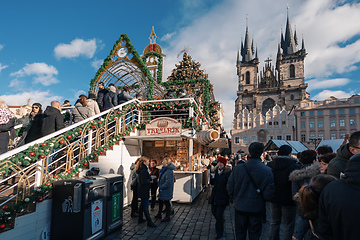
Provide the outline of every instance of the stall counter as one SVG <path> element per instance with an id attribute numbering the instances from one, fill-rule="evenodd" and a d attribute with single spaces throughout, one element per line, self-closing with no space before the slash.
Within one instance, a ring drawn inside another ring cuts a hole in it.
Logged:
<path id="1" fill-rule="evenodd" d="M 199 194 L 202 190 L 204 185 L 207 185 L 207 182 L 204 182 L 207 177 L 205 179 L 204 176 L 207 176 L 207 169 L 203 169 L 205 170 L 195 171 L 174 171 L 174 175 L 176 180 L 174 184 L 174 190 L 173 197 L 172 201 L 182 203 L 189 203 L 193 201 Z"/>

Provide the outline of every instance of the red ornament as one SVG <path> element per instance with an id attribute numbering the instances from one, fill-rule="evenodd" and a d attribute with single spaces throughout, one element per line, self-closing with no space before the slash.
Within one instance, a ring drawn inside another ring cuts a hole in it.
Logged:
<path id="1" fill-rule="evenodd" d="M 39 198 L 38 201 L 38 202 L 42 202 L 43 200 L 43 198 Z"/>
<path id="2" fill-rule="evenodd" d="M 47 146 L 47 143 L 42 143 L 41 146 L 44 147 L 42 146 Z"/>
<path id="3" fill-rule="evenodd" d="M 184 109 L 184 107 L 181 108 Z"/>
<path id="4" fill-rule="evenodd" d="M 128 126 L 124 127 L 127 129 L 128 129 Z"/>
<path id="5" fill-rule="evenodd" d="M 152 110 L 155 111 L 155 109 Z"/>
<path id="6" fill-rule="evenodd" d="M 34 152 L 30 152 L 29 154 L 30 156 L 34 156 L 36 154 Z"/>
<path id="7" fill-rule="evenodd" d="M 62 144 L 66 143 L 62 140 L 58 143 Z"/>
<path id="8" fill-rule="evenodd" d="M 147 121 L 144 121 L 144 123 L 147 123 Z"/>
<path id="9" fill-rule="evenodd" d="M 54 178 L 57 179 L 60 177 L 58 175 L 54 175 Z"/>
<path id="10" fill-rule="evenodd" d="M 108 149 L 105 147 L 102 149 L 105 151 Z"/>
<path id="11" fill-rule="evenodd" d="M 133 107 L 130 108 L 133 109 Z"/>
<path id="12" fill-rule="evenodd" d="M 95 129 L 97 127 L 93 125 L 92 128 L 93 129 Z"/>
<path id="13" fill-rule="evenodd" d="M 112 146 L 114 145 L 110 145 L 110 148 L 114 147 Z"/>
<path id="14" fill-rule="evenodd" d="M 97 152 L 94 152 L 94 155 L 97 155 Z"/>
<path id="15" fill-rule="evenodd" d="M 98 121 L 98 124 L 101 124 L 101 121 Z"/>
<path id="16" fill-rule="evenodd" d="M 86 162 L 85 161 L 84 166 L 87 166 L 89 164 Z"/>
<path id="17" fill-rule="evenodd" d="M 122 108 L 123 112 L 125 109 L 126 108 Z"/>
<path id="18" fill-rule="evenodd" d="M 125 134 L 122 134 L 122 136 L 125 136 Z"/>
<path id="19" fill-rule="evenodd" d="M 71 139 L 72 137 L 73 136 L 69 135 L 68 134 L 67 139 Z"/>
<path id="20" fill-rule="evenodd" d="M 100 154 L 103 154 L 102 150 L 101 152 L 100 150 Z"/>
<path id="21" fill-rule="evenodd" d="M 4 205 L 2 209 L 5 210 L 9 207 L 6 205 L 5 206 Z"/>
<path id="22" fill-rule="evenodd" d="M 65 172 L 70 173 L 71 173 L 71 170 L 68 170 Z"/>
<path id="23" fill-rule="evenodd" d="M 78 134 L 82 134 L 82 130 L 77 131 L 80 133 Z"/>
<path id="24" fill-rule="evenodd" d="M 48 187 L 52 186 L 51 185 L 50 181 L 49 183 L 48 181 L 45 185 Z"/>
<path id="25" fill-rule="evenodd" d="M 0 227 L 0 229 L 3 229 L 7 226 L 5 224 L 1 224 Z"/>
<path id="26" fill-rule="evenodd" d="M 165 110 L 165 108 L 162 109 Z"/>
<path id="27" fill-rule="evenodd" d="M 46 156 L 45 155 L 41 155 L 40 158 L 40 159 L 44 159 Z"/>

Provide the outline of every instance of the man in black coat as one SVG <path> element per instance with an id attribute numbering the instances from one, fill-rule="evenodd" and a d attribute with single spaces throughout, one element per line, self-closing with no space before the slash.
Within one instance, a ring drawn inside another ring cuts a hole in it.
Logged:
<path id="1" fill-rule="evenodd" d="M 252 142 L 248 148 L 250 156 L 246 163 L 235 166 L 228 182 L 227 188 L 229 195 L 234 197 L 235 217 L 236 240 L 245 240 L 248 231 L 249 239 L 259 239 L 261 235 L 262 225 L 262 219 L 265 209 L 265 201 L 271 200 L 274 196 L 275 191 L 274 188 L 274 178 L 271 169 L 263 164 L 260 158 L 264 150 L 264 144 L 257 142 Z"/>
<path id="2" fill-rule="evenodd" d="M 210 197 L 209 202 L 211 206 L 212 213 L 216 220 L 215 228 L 216 230 L 216 234 L 215 238 L 218 239 L 223 236 L 224 228 L 224 212 L 228 204 L 229 206 L 229 196 L 226 188 L 231 172 L 230 167 L 226 167 L 227 161 L 225 157 L 219 157 L 217 160 L 217 166 L 214 170 L 215 173 L 212 174 L 213 177 L 210 180 L 210 184 L 214 186 Z"/>
<path id="3" fill-rule="evenodd" d="M 59 102 L 57 101 L 51 101 L 51 106 L 47 106 L 47 107 L 43 115 L 42 132 L 42 136 L 45 136 L 52 133 L 64 128 L 64 119 L 60 111 L 61 111 L 61 106 Z"/>
<path id="4" fill-rule="evenodd" d="M 283 227 L 283 239 L 291 239 L 294 229 L 296 214 L 296 205 L 292 198 L 292 183 L 289 179 L 289 176 L 292 171 L 300 168 L 295 159 L 290 156 L 292 149 L 289 145 L 282 145 L 279 149 L 276 156 L 268 165 L 272 170 L 274 176 L 275 192 L 275 196 L 270 202 L 271 215 L 272 219 L 270 227 L 270 239 L 272 240 L 279 239 L 280 224 L 282 223 Z"/>
<path id="5" fill-rule="evenodd" d="M 319 207 L 319 211 L 318 234 L 320 239 L 349 240 L 356 240 L 360 238 L 359 218 L 360 214 L 360 209 L 359 205 L 360 201 L 360 152 L 350 158 L 344 173 L 345 174 L 342 178 L 330 183 L 325 187 L 320 196 Z M 351 145 L 360 149 L 360 142 L 356 145 Z"/>
<path id="6" fill-rule="evenodd" d="M 99 108 L 101 112 L 104 111 L 105 111 L 104 100 L 104 96 L 109 92 L 107 91 L 109 90 L 105 89 L 104 84 L 103 82 L 99 82 L 98 87 L 99 87 L 99 91 L 97 95 L 97 101 Z"/>

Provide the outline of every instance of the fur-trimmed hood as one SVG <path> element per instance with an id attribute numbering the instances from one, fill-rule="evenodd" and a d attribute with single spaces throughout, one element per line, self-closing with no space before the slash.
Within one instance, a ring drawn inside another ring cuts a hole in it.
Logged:
<path id="1" fill-rule="evenodd" d="M 296 181 L 300 181 L 306 179 L 310 179 L 316 175 L 320 173 L 320 167 L 319 169 L 320 163 L 318 162 L 316 162 L 306 167 L 301 169 L 295 170 L 289 175 L 289 180 L 293 182 Z"/>
<path id="2" fill-rule="evenodd" d="M 230 170 L 231 172 L 231 167 L 227 166 L 225 166 L 224 169 L 223 174 L 225 174 L 229 172 Z M 218 166 L 217 165 L 214 169 L 214 172 L 218 170 Z"/>

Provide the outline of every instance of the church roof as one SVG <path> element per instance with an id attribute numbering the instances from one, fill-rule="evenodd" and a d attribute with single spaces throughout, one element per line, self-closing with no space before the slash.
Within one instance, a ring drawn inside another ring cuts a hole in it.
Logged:
<path id="1" fill-rule="evenodd" d="M 295 40 L 296 36 L 296 31 L 294 36 L 292 31 L 290 22 L 289 18 L 289 14 L 287 14 L 287 20 L 285 34 L 285 39 L 282 33 L 281 40 L 281 47 L 283 50 L 283 54 L 286 55 L 292 54 L 296 52 L 297 40 Z"/>

